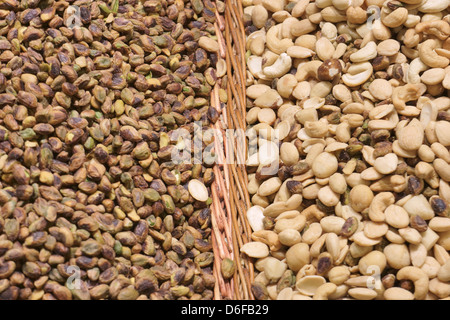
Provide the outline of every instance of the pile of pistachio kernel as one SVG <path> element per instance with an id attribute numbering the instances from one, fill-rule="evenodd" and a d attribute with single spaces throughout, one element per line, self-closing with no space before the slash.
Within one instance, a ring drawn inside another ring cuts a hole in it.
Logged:
<path id="1" fill-rule="evenodd" d="M 247 124 L 252 133 L 249 143 L 248 174 L 252 206 L 246 214 L 253 231 L 252 240 L 241 248 L 241 252 L 255 259 L 256 275 L 251 289 L 256 299 L 304 300 L 313 299 L 403 299 L 448 299 L 450 295 L 450 97 L 450 9 L 448 0 L 315 0 L 244 0 L 244 19 L 247 37 Z"/>
<path id="2" fill-rule="evenodd" d="M 0 3 L 0 299 L 51 299 L 212 299 L 214 286 L 209 187 L 214 178 L 213 169 L 190 161 L 177 164 L 171 160 L 173 148 L 183 149 L 174 133 L 176 129 L 185 128 L 190 134 L 204 126 L 217 121 L 217 111 L 209 106 L 210 92 L 220 76 L 215 65 L 225 65 L 218 53 L 219 47 L 215 33 L 216 10 L 224 13 L 224 3 L 201 0 L 96 1 L 6 0 Z"/>

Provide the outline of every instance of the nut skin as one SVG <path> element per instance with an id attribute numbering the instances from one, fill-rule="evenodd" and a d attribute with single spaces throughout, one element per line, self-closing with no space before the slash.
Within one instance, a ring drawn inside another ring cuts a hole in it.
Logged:
<path id="1" fill-rule="evenodd" d="M 317 76 L 318 74 L 318 79 L 322 81 L 331 81 L 340 76 L 340 75 L 342 71 L 342 66 L 339 60 L 333 59 L 329 59 L 331 60 L 325 60 L 322 64 L 318 69 Z"/>

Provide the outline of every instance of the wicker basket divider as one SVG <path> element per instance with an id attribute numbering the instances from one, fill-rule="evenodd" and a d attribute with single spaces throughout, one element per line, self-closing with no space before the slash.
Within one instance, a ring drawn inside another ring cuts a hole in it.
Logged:
<path id="1" fill-rule="evenodd" d="M 245 256 L 240 254 L 240 248 L 251 239 L 251 230 L 246 218 L 246 211 L 250 204 L 249 194 L 247 190 L 247 176 L 245 164 L 246 154 L 245 134 L 241 140 L 237 141 L 229 133 L 237 129 L 241 133 L 245 133 L 246 99 L 245 92 L 246 67 L 245 60 L 245 32 L 242 20 L 243 12 L 242 0 L 225 0 L 225 14 L 221 16 L 217 14 L 217 21 L 215 25 L 220 57 L 226 61 L 226 75 L 218 80 L 211 94 L 211 106 L 215 108 L 220 115 L 220 120 L 210 127 L 214 129 L 215 140 L 214 149 L 218 159 L 214 167 L 215 180 L 211 186 L 212 203 L 211 207 L 212 241 L 214 257 L 213 273 L 216 279 L 214 294 L 214 300 L 230 299 L 235 300 L 254 300 L 250 285 L 254 279 L 253 263 Z M 227 258 L 233 260 L 235 265 L 235 272 L 233 277 L 229 279 L 224 278 L 221 271 L 222 261 Z"/>

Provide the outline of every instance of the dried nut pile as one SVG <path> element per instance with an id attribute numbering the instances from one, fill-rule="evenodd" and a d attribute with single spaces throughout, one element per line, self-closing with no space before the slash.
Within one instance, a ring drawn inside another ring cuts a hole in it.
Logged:
<path id="1" fill-rule="evenodd" d="M 194 134 L 194 120 L 206 125 L 217 120 L 217 113 L 208 106 L 211 88 L 226 71 L 214 69 L 225 64 L 219 57 L 214 25 L 217 10 L 223 12 L 224 4 L 218 0 L 217 7 L 208 0 L 88 1 L 70 1 L 70 6 L 78 6 L 78 19 L 70 19 L 69 2 L 46 0 L 4 0 L 0 6 L 0 299 L 212 299 L 215 280 L 212 271 L 211 223 L 208 188 L 214 178 L 213 169 L 192 163 L 175 164 L 171 159 L 172 150 L 184 148 L 184 142 L 173 135 L 174 129 L 183 128 Z M 70 27 L 69 20 L 80 25 Z"/>
<path id="2" fill-rule="evenodd" d="M 256 277 L 251 289 L 257 299 L 447 299 L 450 295 L 450 99 L 448 95 L 450 87 L 450 0 L 315 0 L 244 0 L 244 16 L 247 38 L 247 124 L 254 134 L 249 143 L 250 154 L 248 159 L 249 191 L 253 205 L 246 215 L 253 230 L 252 241 L 244 245 L 240 251 L 255 259 Z"/>

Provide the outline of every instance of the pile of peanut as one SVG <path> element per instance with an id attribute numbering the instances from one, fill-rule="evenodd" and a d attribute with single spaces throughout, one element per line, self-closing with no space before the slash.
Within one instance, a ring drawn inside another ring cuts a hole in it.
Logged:
<path id="1" fill-rule="evenodd" d="M 257 274 L 252 285 L 252 292 L 257 299 L 349 299 L 372 300 L 450 299 L 450 97 L 450 0 L 293 0 L 244 0 L 244 20 L 247 36 L 247 127 L 249 131 L 249 152 L 247 164 L 252 207 L 247 211 L 247 218 L 252 228 L 252 241 L 241 247 L 241 252 L 254 259 Z"/>

